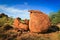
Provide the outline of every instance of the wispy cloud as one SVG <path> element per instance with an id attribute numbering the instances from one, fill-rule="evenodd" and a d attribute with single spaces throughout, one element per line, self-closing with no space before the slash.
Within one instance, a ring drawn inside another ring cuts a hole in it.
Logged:
<path id="1" fill-rule="evenodd" d="M 8 7 L 5 5 L 0 5 L 0 12 L 2 12 L 6 13 L 10 16 L 17 17 L 21 17 L 22 19 L 26 18 L 30 18 L 29 17 L 28 9 L 22 9 L 24 10 L 13 8 L 15 7 Z M 25 4 L 26 4 L 26 3 L 25 2 Z"/>
<path id="2" fill-rule="evenodd" d="M 26 2 L 22 3 L 24 4 L 19 4 L 13 5 L 14 8 L 23 9 L 30 9 L 32 7 Z"/>

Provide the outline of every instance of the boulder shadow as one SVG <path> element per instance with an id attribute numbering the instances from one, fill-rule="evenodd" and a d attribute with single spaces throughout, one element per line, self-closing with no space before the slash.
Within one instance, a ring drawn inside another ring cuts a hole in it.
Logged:
<path id="1" fill-rule="evenodd" d="M 50 27 L 46 32 L 42 32 L 41 34 L 46 34 L 55 32 L 60 31 L 59 27 L 54 25 Z"/>

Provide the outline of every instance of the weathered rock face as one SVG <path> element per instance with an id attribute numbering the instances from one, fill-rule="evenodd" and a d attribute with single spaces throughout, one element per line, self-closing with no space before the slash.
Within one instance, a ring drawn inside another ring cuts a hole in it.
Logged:
<path id="1" fill-rule="evenodd" d="M 24 30 L 28 30 L 29 28 L 30 27 L 26 24 L 20 23 L 19 26 L 20 29 Z"/>
<path id="2" fill-rule="evenodd" d="M 49 17 L 45 14 L 39 11 L 33 10 L 28 11 L 30 12 L 30 19 L 29 24 L 29 28 L 31 32 L 43 32 L 47 31 L 47 30 L 50 26 L 50 22 Z"/>
<path id="3" fill-rule="evenodd" d="M 22 23 L 19 18 L 16 18 L 14 21 L 13 26 L 14 24 L 14 28 L 16 28 L 24 30 L 28 30 L 29 28 L 29 24 L 28 26 L 29 22 L 28 20 L 24 20 L 25 23 Z"/>
<path id="4" fill-rule="evenodd" d="M 21 23 L 19 19 L 17 18 L 15 19 L 13 24 L 15 28 L 19 28 L 19 24 Z"/>
<path id="5" fill-rule="evenodd" d="M 28 26 L 29 24 L 29 20 L 25 19 L 24 21 Z"/>

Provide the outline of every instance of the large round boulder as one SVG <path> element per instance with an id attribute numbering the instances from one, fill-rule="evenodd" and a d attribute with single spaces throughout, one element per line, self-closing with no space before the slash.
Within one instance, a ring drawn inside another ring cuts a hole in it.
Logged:
<path id="1" fill-rule="evenodd" d="M 29 11 L 30 13 L 30 19 L 29 24 L 29 28 L 31 32 L 43 32 L 47 31 L 47 30 L 50 26 L 50 20 L 48 16 L 48 15 L 45 14 L 37 10 L 31 10 Z"/>

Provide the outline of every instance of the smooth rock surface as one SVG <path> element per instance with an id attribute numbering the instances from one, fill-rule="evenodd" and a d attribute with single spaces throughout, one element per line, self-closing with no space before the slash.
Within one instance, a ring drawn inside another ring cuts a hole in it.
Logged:
<path id="1" fill-rule="evenodd" d="M 28 11 L 30 12 L 30 19 L 29 24 L 29 28 L 31 32 L 43 32 L 47 31 L 47 30 L 50 26 L 50 21 L 49 17 L 45 14 L 37 10 L 32 10 Z"/>

